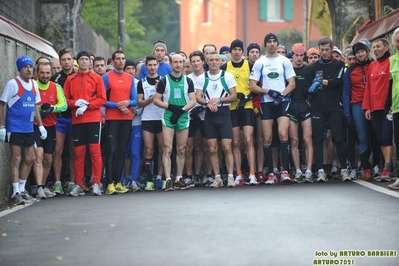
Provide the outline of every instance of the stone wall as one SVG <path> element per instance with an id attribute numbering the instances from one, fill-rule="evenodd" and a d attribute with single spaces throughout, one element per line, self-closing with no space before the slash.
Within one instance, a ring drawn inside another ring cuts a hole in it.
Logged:
<path id="1" fill-rule="evenodd" d="M 38 0 L 12 0 L 14 1 L 6 0 L 0 0 L 0 15 L 18 24 L 25 29 L 29 31 L 37 34 L 40 29 L 40 20 L 38 19 L 40 16 L 40 4 Z"/>

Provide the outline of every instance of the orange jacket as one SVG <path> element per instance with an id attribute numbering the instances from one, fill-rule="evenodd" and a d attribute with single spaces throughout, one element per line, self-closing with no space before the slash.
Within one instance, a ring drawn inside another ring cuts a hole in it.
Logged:
<path id="1" fill-rule="evenodd" d="M 68 106 L 72 111 L 72 124 L 88 123 L 93 122 L 102 122 L 102 116 L 100 108 L 104 106 L 106 102 L 106 94 L 102 78 L 97 74 L 91 71 L 82 73 L 78 72 L 73 74 L 68 77 L 65 82 L 64 87 L 64 91 Z M 83 99 L 89 102 L 89 105 L 83 115 L 76 117 L 76 111 L 78 107 L 75 106 L 75 104 L 78 99 Z"/>

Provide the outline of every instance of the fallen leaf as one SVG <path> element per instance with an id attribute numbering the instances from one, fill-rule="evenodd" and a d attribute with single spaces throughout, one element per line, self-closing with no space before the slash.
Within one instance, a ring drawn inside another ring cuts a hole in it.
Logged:
<path id="1" fill-rule="evenodd" d="M 83 230 L 83 233 L 86 234 L 88 232 L 85 230 Z"/>
<path id="2" fill-rule="evenodd" d="M 14 223 L 20 223 L 20 221 L 14 221 Z"/>
<path id="3" fill-rule="evenodd" d="M 110 224 L 110 227 L 116 227 L 116 224 Z"/>
<path id="4" fill-rule="evenodd" d="M 0 236 L 3 237 L 7 236 L 7 233 L 1 233 Z"/>
<path id="5" fill-rule="evenodd" d="M 70 240 L 69 237 L 65 237 L 64 239 L 66 240 Z"/>
<path id="6" fill-rule="evenodd" d="M 55 256 L 55 260 L 62 261 L 63 259 L 63 257 L 59 256 Z"/>

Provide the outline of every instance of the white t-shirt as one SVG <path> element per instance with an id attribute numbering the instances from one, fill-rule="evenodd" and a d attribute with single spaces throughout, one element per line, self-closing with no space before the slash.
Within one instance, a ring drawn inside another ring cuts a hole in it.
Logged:
<path id="1" fill-rule="evenodd" d="M 264 56 L 258 59 L 254 64 L 249 79 L 263 82 L 262 83 L 262 88 L 275 90 L 281 93 L 285 90 L 286 86 L 286 80 L 295 77 L 295 72 L 291 63 L 289 59 L 284 56 L 279 55 L 276 57 L 268 57 Z M 273 102 L 274 99 L 267 94 L 263 94 L 260 102 Z"/>
<path id="2" fill-rule="evenodd" d="M 9 101 L 18 94 L 18 85 L 14 78 L 10 80 L 8 81 L 0 98 L 0 101 L 2 101 L 6 103 L 10 106 L 17 100 L 19 99 L 15 98 L 15 101 Z M 39 103 L 41 100 L 40 94 L 37 83 L 34 79 L 33 81 L 35 92 L 35 104 Z M 32 81 L 26 82 L 23 80 L 18 76 L 17 78 L 21 83 L 25 90 L 30 91 L 32 90 Z"/>
<path id="3" fill-rule="evenodd" d="M 205 100 L 209 100 L 212 98 L 220 98 L 229 96 L 230 94 L 224 87 L 221 80 L 221 75 L 223 71 L 221 70 L 218 74 L 214 75 L 209 74 L 209 70 L 207 73 L 209 78 L 207 86 L 204 91 L 205 78 L 205 74 L 199 76 L 196 87 L 199 90 L 203 90 L 203 96 Z M 228 90 L 236 87 L 236 82 L 232 74 L 224 71 L 224 79 Z M 218 103 L 216 107 L 228 106 L 231 104 L 229 103 Z"/>
<path id="4" fill-rule="evenodd" d="M 198 85 L 198 80 L 203 79 L 204 79 L 204 74 L 197 76 L 193 73 L 186 75 L 193 80 L 194 88 L 195 92 L 197 91 Z M 205 114 L 205 112 L 203 111 L 199 113 L 198 116 L 201 120 L 204 120 Z M 190 112 L 194 107 L 201 106 L 197 101 L 196 104 L 191 110 L 190 108 Z"/>

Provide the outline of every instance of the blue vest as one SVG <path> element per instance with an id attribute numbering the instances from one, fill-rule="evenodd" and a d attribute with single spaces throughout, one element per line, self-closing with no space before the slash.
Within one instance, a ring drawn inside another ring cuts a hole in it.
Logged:
<path id="1" fill-rule="evenodd" d="M 32 86 L 32 90 L 30 91 L 25 90 L 20 81 L 16 77 L 15 79 L 18 85 L 18 93 L 10 99 L 7 105 L 6 112 L 6 132 L 23 133 L 34 133 L 33 124 L 36 106 L 35 101 L 36 101 L 35 97 L 36 95 L 33 80 L 31 80 Z"/>

